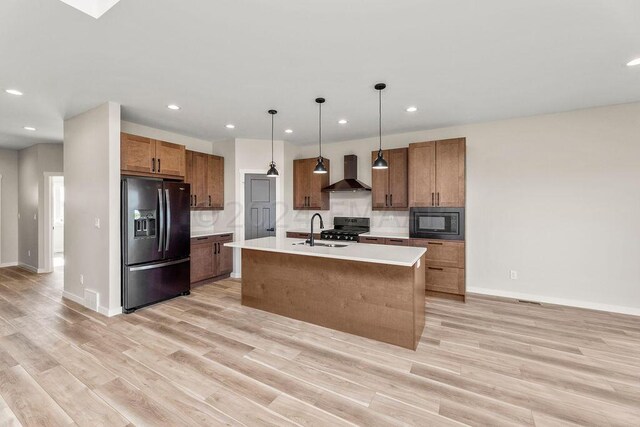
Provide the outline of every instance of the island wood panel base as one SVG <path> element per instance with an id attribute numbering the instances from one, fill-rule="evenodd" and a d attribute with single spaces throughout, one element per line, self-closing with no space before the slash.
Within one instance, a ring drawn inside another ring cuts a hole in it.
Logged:
<path id="1" fill-rule="evenodd" d="M 408 267 L 261 251 L 242 248 L 242 304 L 247 306 L 299 320 L 415 350 L 422 334 L 425 322 L 424 307 L 425 284 L 424 255 L 413 267 Z"/>

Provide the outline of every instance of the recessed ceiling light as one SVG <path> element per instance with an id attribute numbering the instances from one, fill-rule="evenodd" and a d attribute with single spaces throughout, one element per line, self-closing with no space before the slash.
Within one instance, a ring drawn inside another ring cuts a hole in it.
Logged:
<path id="1" fill-rule="evenodd" d="M 20 91 L 15 89 L 6 89 L 5 92 L 9 94 L 18 96 L 22 96 L 24 94 Z"/>
<path id="2" fill-rule="evenodd" d="M 288 134 L 294 133 L 293 132 L 293 130 L 291 129 L 286 129 L 284 132 Z"/>
<path id="3" fill-rule="evenodd" d="M 228 124 L 224 126 L 228 129 L 234 129 L 235 127 L 236 126 L 232 124 Z"/>
<path id="4" fill-rule="evenodd" d="M 640 58 L 636 58 L 627 63 L 626 65 L 630 67 L 635 66 L 636 66 L 640 65 Z"/>
<path id="5" fill-rule="evenodd" d="M 34 127 L 28 126 L 24 126 L 23 129 L 29 131 L 36 131 L 36 128 Z"/>
<path id="6" fill-rule="evenodd" d="M 413 106 L 409 106 L 411 107 L 407 107 L 406 110 L 408 112 L 415 112 L 417 111 L 417 107 Z"/>
<path id="7" fill-rule="evenodd" d="M 337 122 L 340 124 L 346 124 L 349 122 L 345 119 L 341 119 Z"/>
<path id="8" fill-rule="evenodd" d="M 167 106 L 168 109 L 175 110 L 180 110 L 181 108 L 180 106 L 173 104 L 171 104 Z"/>

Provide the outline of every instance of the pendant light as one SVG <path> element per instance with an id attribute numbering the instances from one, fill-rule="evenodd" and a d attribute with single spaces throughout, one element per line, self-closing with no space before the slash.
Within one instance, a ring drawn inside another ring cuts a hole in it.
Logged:
<path id="1" fill-rule="evenodd" d="M 382 102 L 381 98 L 382 92 L 386 87 L 386 84 L 382 83 L 377 83 L 375 87 L 379 94 L 379 149 L 377 157 L 372 166 L 373 169 L 388 169 L 388 165 L 387 161 L 383 158 L 382 145 L 382 127 L 381 123 L 382 119 Z"/>
<path id="2" fill-rule="evenodd" d="M 326 100 L 323 98 L 318 98 L 314 101 L 319 104 L 319 156 L 317 160 L 317 164 L 313 172 L 317 174 L 326 174 L 327 170 L 324 164 L 322 154 L 322 105 Z"/>
<path id="3" fill-rule="evenodd" d="M 270 167 L 267 173 L 267 177 L 273 177 L 280 176 L 276 168 L 276 164 L 274 161 L 274 154 L 273 156 L 274 150 L 274 117 L 277 111 L 272 109 L 267 112 L 271 115 L 271 144 L 272 158 L 270 163 Z"/>

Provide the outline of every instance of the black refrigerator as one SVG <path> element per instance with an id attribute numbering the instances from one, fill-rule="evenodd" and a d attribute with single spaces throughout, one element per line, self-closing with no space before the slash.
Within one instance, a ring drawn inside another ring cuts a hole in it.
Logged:
<path id="1" fill-rule="evenodd" d="M 181 295 L 188 295 L 190 291 L 190 186 L 186 183 L 140 178 L 126 177 L 121 180 L 122 190 L 121 210 L 122 214 L 122 299 L 123 313 L 130 313 L 142 307 Z"/>

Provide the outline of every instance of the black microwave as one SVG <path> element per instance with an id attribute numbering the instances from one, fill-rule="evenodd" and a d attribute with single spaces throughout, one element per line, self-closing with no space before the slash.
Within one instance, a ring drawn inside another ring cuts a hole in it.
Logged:
<path id="1" fill-rule="evenodd" d="M 464 208 L 452 208 L 431 207 L 427 208 L 410 208 L 410 238 L 440 239 L 449 240 L 464 240 L 465 228 Z"/>

